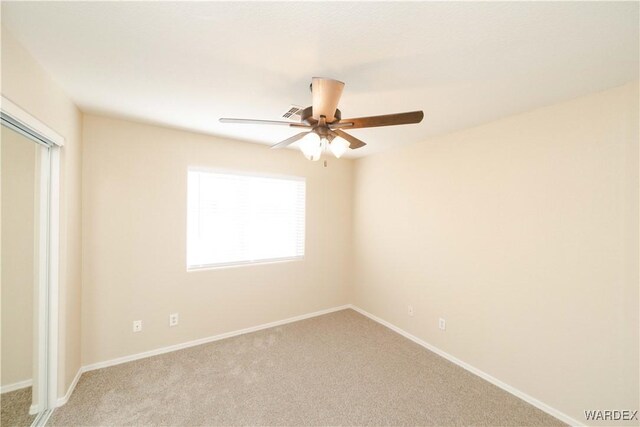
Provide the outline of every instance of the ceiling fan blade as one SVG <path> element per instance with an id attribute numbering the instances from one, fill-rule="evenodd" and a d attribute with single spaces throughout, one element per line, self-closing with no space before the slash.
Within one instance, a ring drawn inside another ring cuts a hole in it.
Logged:
<path id="1" fill-rule="evenodd" d="M 218 120 L 222 123 L 250 124 L 269 125 L 281 125 L 286 126 L 293 127 L 312 128 L 308 124 L 302 123 L 298 123 L 281 121 L 265 120 L 250 119 L 228 118 L 221 118 Z"/>
<path id="2" fill-rule="evenodd" d="M 274 149 L 283 148 L 301 139 L 308 134 L 312 132 L 310 131 L 308 132 L 302 132 L 282 141 L 276 144 L 271 146 L 270 148 Z"/>
<path id="3" fill-rule="evenodd" d="M 324 78 L 314 77 L 312 80 L 312 116 L 315 120 L 319 120 L 321 116 L 325 116 L 326 122 L 329 123 L 335 120 L 335 113 L 344 87 L 344 83 L 336 80 Z"/>
<path id="4" fill-rule="evenodd" d="M 342 129 L 353 128 L 353 123 L 351 122 L 335 122 L 337 123 L 332 123 L 328 125 L 330 129 L 334 130 L 337 129 Z"/>
<path id="5" fill-rule="evenodd" d="M 366 145 L 366 143 L 354 137 L 339 129 L 335 129 L 330 132 L 335 136 L 341 137 L 350 143 L 350 147 L 351 149 L 355 149 L 360 148 Z"/>
<path id="6" fill-rule="evenodd" d="M 421 111 L 416 111 L 412 112 L 376 116 L 346 119 L 340 120 L 340 122 L 336 124 L 331 124 L 330 127 L 335 128 L 339 127 L 347 129 L 364 128 L 399 125 L 420 123 L 424 117 L 424 113 Z M 352 126 L 347 124 L 352 123 Z"/>

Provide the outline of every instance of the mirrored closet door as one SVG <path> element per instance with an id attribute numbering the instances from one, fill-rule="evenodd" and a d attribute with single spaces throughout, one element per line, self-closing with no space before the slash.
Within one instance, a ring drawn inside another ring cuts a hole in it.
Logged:
<path id="1" fill-rule="evenodd" d="M 41 327 L 46 320 L 48 239 L 47 231 L 48 217 L 49 160 L 50 150 L 48 145 L 31 137 L 28 132 L 22 132 L 19 126 L 12 126 L 3 116 L 0 139 L 0 235 L 1 239 L 0 266 L 1 333 L 0 338 L 1 426 L 30 426 L 46 407 L 47 394 L 46 353 L 42 334 L 47 332 Z"/>

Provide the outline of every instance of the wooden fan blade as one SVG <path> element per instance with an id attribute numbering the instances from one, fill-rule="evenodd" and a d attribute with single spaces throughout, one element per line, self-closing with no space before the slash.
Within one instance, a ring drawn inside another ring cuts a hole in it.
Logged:
<path id="1" fill-rule="evenodd" d="M 312 132 L 310 131 L 308 132 L 302 132 L 282 141 L 276 144 L 271 146 L 270 148 L 274 149 L 283 148 L 301 139 L 308 134 Z"/>
<path id="2" fill-rule="evenodd" d="M 281 125 L 286 126 L 293 127 L 312 128 L 308 124 L 302 123 L 295 123 L 282 121 L 264 120 L 250 119 L 228 118 L 221 118 L 218 120 L 222 123 L 250 124 L 267 125 Z"/>
<path id="3" fill-rule="evenodd" d="M 336 124 L 330 124 L 330 127 L 334 128 L 338 127 L 346 129 L 364 128 L 410 124 L 420 123 L 425 115 L 422 111 L 415 111 L 413 112 L 401 113 L 385 115 L 346 119 L 341 120 Z"/>
<path id="4" fill-rule="evenodd" d="M 332 123 L 328 125 L 330 129 L 340 129 L 351 128 L 353 127 L 353 123 L 351 122 L 335 122 L 337 123 Z"/>
<path id="5" fill-rule="evenodd" d="M 332 135 L 340 137 L 344 139 L 350 143 L 350 147 L 351 149 L 355 149 L 360 148 L 366 145 L 366 143 L 352 136 L 341 130 L 337 129 L 331 131 Z"/>
<path id="6" fill-rule="evenodd" d="M 326 122 L 330 123 L 336 120 L 335 115 L 336 110 L 344 87 L 344 83 L 336 80 L 324 78 L 314 77 L 312 80 L 312 116 L 314 119 L 319 121 L 321 116 L 325 116 Z"/>

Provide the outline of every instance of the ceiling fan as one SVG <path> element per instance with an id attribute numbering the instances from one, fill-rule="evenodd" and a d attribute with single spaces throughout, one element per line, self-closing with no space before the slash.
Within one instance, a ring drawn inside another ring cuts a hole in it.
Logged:
<path id="1" fill-rule="evenodd" d="M 353 129 L 420 123 L 425 115 L 420 111 L 346 119 L 341 119 L 341 112 L 337 107 L 344 88 L 344 83 L 333 79 L 314 77 L 310 86 L 312 93 L 312 106 L 305 108 L 301 113 L 301 121 L 297 122 L 228 118 L 219 118 L 220 122 L 227 123 L 279 125 L 306 130 L 274 145 L 270 148 L 283 148 L 301 139 L 299 146 L 306 158 L 315 161 L 319 159 L 324 149 L 328 147 L 338 159 L 349 149 L 355 149 L 365 146 L 364 142 L 343 131 Z"/>

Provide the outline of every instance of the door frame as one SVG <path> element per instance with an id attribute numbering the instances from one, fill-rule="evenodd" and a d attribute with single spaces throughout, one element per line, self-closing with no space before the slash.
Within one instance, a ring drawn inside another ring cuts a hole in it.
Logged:
<path id="1" fill-rule="evenodd" d="M 60 134 L 4 96 L 2 94 L 0 106 L 0 117 L 2 124 L 49 148 L 48 159 L 41 157 L 40 170 L 45 172 L 41 178 L 40 195 L 39 206 L 48 208 L 48 212 L 39 211 L 49 215 L 39 215 L 41 230 L 38 244 L 41 252 L 47 255 L 39 257 L 38 292 L 38 320 L 37 324 L 38 338 L 38 355 L 47 355 L 38 359 L 38 404 L 31 407 L 39 413 L 32 425 L 44 425 L 56 406 L 57 399 L 59 360 L 59 299 L 60 247 L 60 172 L 61 150 L 66 140 Z"/>

